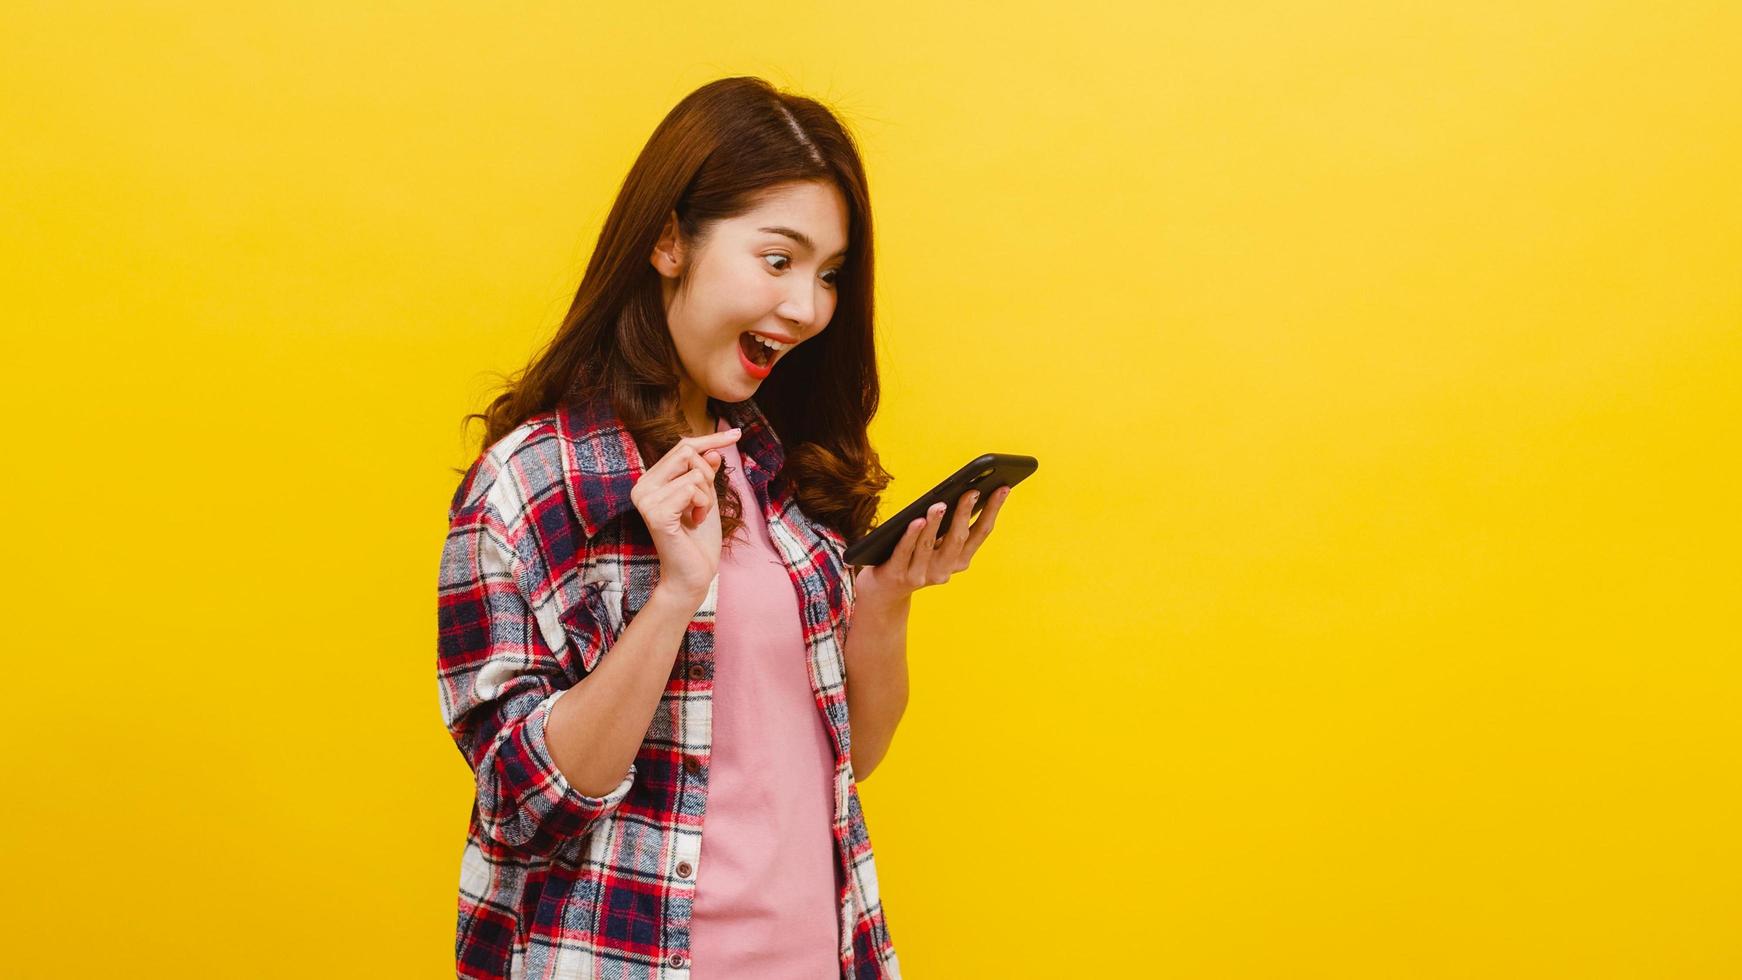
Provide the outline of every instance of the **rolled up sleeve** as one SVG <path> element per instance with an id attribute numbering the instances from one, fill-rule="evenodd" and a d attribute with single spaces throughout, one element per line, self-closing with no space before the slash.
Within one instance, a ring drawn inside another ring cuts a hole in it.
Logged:
<path id="1" fill-rule="evenodd" d="M 522 586 L 515 552 L 505 544 L 505 530 L 486 506 L 455 515 L 443 551 L 439 597 L 438 676 L 444 722 L 476 777 L 476 815 L 485 834 L 502 845 L 538 855 L 549 854 L 564 841 L 587 833 L 625 798 L 637 774 L 633 762 L 618 785 L 602 797 L 577 791 L 555 764 L 546 741 L 546 724 L 555 701 L 581 679 L 574 657 L 559 658 L 546 643 Z"/>

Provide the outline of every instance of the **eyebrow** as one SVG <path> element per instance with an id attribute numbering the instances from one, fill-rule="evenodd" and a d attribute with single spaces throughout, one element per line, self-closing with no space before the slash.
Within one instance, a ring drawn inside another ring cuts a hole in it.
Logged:
<path id="1" fill-rule="evenodd" d="M 811 251 L 815 251 L 817 247 L 814 241 L 803 232 L 783 226 L 771 226 L 758 228 L 759 231 L 783 235 L 792 239 Z M 845 247 L 830 257 L 832 258 L 846 253 Z"/>

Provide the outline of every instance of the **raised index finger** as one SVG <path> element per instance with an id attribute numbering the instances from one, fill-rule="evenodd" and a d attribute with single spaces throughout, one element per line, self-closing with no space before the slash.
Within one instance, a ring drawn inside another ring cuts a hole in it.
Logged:
<path id="1" fill-rule="evenodd" d="M 644 477 L 652 477 L 656 485 L 681 476 L 680 470 L 688 469 L 688 463 L 681 462 L 687 457 L 681 450 L 688 445 L 704 455 L 710 450 L 724 446 L 736 441 L 742 431 L 739 427 L 699 436 L 688 436 L 681 439 L 645 473 Z"/>

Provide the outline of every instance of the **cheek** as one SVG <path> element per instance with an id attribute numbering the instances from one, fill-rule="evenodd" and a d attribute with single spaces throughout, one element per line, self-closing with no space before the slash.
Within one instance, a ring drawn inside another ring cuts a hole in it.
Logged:
<path id="1" fill-rule="evenodd" d="M 735 307 L 750 318 L 759 321 L 766 317 L 768 310 L 779 303 L 781 296 L 776 277 L 758 271 L 752 266 L 736 278 L 731 300 Z"/>
<path id="2" fill-rule="evenodd" d="M 760 319 L 767 310 L 762 306 L 769 299 L 766 276 L 758 277 L 752 267 L 748 270 L 734 269 L 724 271 L 710 279 L 706 285 L 708 300 L 708 319 L 721 331 L 730 331 L 734 337 L 742 328 L 739 324 Z"/>

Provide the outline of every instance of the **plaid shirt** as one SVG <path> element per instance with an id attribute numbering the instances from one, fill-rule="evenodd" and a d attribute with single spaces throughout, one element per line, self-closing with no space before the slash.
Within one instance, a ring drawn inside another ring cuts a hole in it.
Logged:
<path id="1" fill-rule="evenodd" d="M 476 778 L 476 796 L 460 866 L 456 946 L 457 976 L 472 978 L 688 978 L 692 908 L 708 789 L 717 576 L 692 621 L 642 745 L 620 784 L 600 798 L 577 791 L 554 764 L 544 736 L 553 701 L 588 674 L 646 602 L 658 578 L 658 553 L 629 493 L 644 469 L 635 443 L 602 396 L 528 419 L 478 457 L 453 495 L 440 569 L 438 675 L 443 719 Z M 871 847 L 850 762 L 844 648 L 854 597 L 841 534 L 806 517 L 778 472 L 784 457 L 780 442 L 753 400 L 725 406 L 730 424 L 744 428 L 737 445 L 762 512 L 798 590 L 813 693 L 835 749 L 833 838 L 845 885 L 837 894 L 841 975 L 852 980 L 899 979 L 899 966 L 882 908 Z"/>

